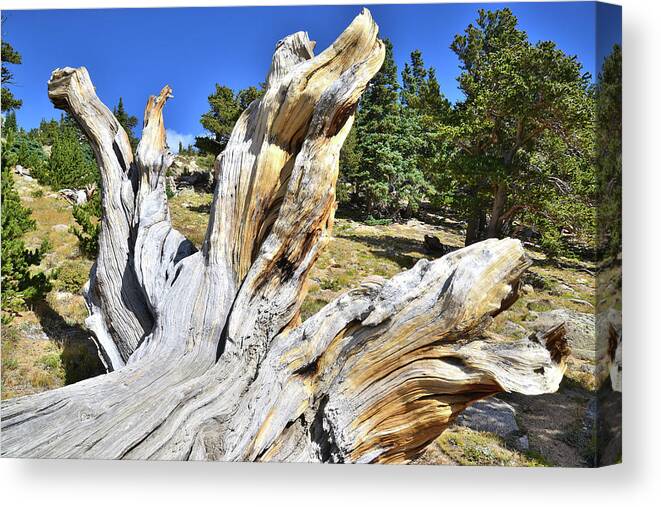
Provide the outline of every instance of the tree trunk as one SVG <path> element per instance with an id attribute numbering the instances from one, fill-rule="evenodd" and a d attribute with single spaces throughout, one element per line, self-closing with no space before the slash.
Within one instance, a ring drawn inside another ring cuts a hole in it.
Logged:
<path id="1" fill-rule="evenodd" d="M 355 462 L 406 462 L 418 456 L 468 404 L 503 390 L 538 395 L 556 390 L 562 377 L 567 351 L 563 328 L 520 342 L 483 337 L 482 330 L 515 300 L 518 279 L 529 263 L 518 240 L 489 240 L 449 254 L 433 262 L 423 260 L 389 280 L 374 277 L 336 299 L 301 325 L 299 315 L 306 279 L 332 228 L 339 151 L 350 129 L 358 98 L 383 62 L 384 48 L 368 10 L 362 12 L 328 49 L 313 57 L 313 44 L 302 31 L 285 38 L 276 46 L 264 96 L 250 105 L 237 122 L 227 146 L 216 160 L 217 181 L 205 240 L 201 252 L 171 226 L 165 191 L 165 174 L 173 158 L 166 146 L 162 110 L 172 91 L 167 86 L 147 103 L 142 137 L 134 159 L 125 131 L 97 97 L 85 68 L 55 70 L 48 85 L 53 105 L 66 110 L 79 122 L 93 146 L 101 172 L 103 217 L 98 256 L 86 293 L 90 314 L 87 320 L 109 373 L 58 389 L 2 402 L 2 452 L 3 456 L 100 458 Z"/>
<path id="2" fill-rule="evenodd" d="M 468 246 L 484 239 L 484 233 L 486 225 L 486 214 L 479 197 L 479 191 L 478 187 L 473 187 L 469 193 L 471 200 L 470 211 L 467 226 L 465 240 L 465 246 Z"/>
<path id="3" fill-rule="evenodd" d="M 500 182 L 495 186 L 494 199 L 491 214 L 487 229 L 487 238 L 496 238 L 500 236 L 502 224 L 502 220 L 501 219 L 504 212 L 507 196 L 507 184 Z"/>

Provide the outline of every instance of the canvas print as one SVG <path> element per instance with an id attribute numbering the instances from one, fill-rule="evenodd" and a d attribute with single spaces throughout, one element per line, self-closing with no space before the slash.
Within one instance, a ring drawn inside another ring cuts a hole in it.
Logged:
<path id="1" fill-rule="evenodd" d="M 554 3 L 296 6 L 2 11 L 2 366 L 1 455 L 6 458 L 50 458 L 591 467 L 621 462 L 622 331 L 621 302 L 621 8 L 607 3 Z"/>

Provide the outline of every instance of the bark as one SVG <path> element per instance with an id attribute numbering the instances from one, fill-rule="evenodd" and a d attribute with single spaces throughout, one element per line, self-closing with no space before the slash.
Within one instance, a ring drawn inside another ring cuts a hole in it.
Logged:
<path id="1" fill-rule="evenodd" d="M 503 221 L 502 218 L 505 208 L 507 197 L 507 185 L 500 181 L 495 187 L 493 203 L 489 222 L 487 228 L 487 238 L 494 238 L 499 237 Z"/>
<path id="2" fill-rule="evenodd" d="M 267 92 L 241 115 L 225 149 L 216 160 L 217 181 L 205 241 L 200 252 L 171 225 L 165 190 L 165 174 L 173 158 L 166 146 L 162 110 L 172 91 L 167 86 L 146 104 L 143 136 L 133 158 L 125 131 L 97 97 L 85 68 L 55 70 L 48 87 L 53 104 L 70 112 L 81 125 L 93 145 L 102 174 L 102 228 L 99 253 L 86 294 L 91 316 L 87 321 L 110 373 L 45 393 L 2 402 L 2 452 L 4 456 L 350 462 L 406 462 L 418 456 L 466 406 L 479 399 L 506 390 L 536 395 L 556 390 L 564 372 L 567 350 L 562 327 L 522 341 L 500 340 L 482 333 L 497 313 L 504 311 L 516 298 L 519 277 L 529 263 L 518 240 L 487 240 L 432 261 L 424 260 L 389 280 L 373 277 L 335 300 L 302 324 L 299 317 L 307 277 L 332 229 L 340 148 L 350 130 L 359 97 L 384 60 L 384 48 L 368 10 L 361 13 L 330 47 L 314 57 L 314 43 L 301 31 L 278 42 L 267 79 Z"/>
<path id="3" fill-rule="evenodd" d="M 486 227 L 486 214 L 479 196 L 479 187 L 475 186 L 470 190 L 469 195 L 472 200 L 470 206 L 469 219 L 468 217 L 465 241 L 465 247 L 484 239 L 484 234 Z"/>

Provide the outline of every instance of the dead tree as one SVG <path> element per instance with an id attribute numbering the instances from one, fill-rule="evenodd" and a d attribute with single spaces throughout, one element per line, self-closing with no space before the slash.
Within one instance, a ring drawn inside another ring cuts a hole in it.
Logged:
<path id="1" fill-rule="evenodd" d="M 97 96 L 85 68 L 54 70 L 47 89 L 52 103 L 75 118 L 92 144 L 100 169 L 103 214 L 98 256 L 86 290 L 90 327 L 109 373 L 49 392 L 5 401 L 2 405 L 2 454 L 6 456 L 156 459 L 363 462 L 407 462 L 422 452 L 468 404 L 503 390 L 535 395 L 556 390 L 564 372 L 566 345 L 561 327 L 537 338 L 520 341 L 485 339 L 481 331 L 515 300 L 518 279 L 529 263 L 518 240 L 486 240 L 432 262 L 424 260 L 389 280 L 374 277 L 339 297 L 302 324 L 298 316 L 308 275 L 332 229 L 339 151 L 351 127 L 359 97 L 382 64 L 385 50 L 369 12 L 364 10 L 329 48 L 314 57 L 314 43 L 301 31 L 277 43 L 264 96 L 251 104 L 238 120 L 225 151 L 215 160 L 218 178 L 204 243 L 200 251 L 171 225 L 165 190 L 165 173 L 173 158 L 166 145 L 162 110 L 172 91 L 167 86 L 147 103 L 142 138 L 134 157 L 125 131 Z"/>

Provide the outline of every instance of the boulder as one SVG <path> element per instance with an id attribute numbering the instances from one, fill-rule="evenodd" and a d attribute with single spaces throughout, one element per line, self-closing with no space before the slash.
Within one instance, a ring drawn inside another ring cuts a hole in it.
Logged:
<path id="1" fill-rule="evenodd" d="M 81 189 L 63 189 L 59 191 L 60 195 L 71 204 L 80 205 L 85 204 L 88 200 L 88 195 L 85 190 Z"/>
<path id="2" fill-rule="evenodd" d="M 171 187 L 171 189 L 185 187 L 208 187 L 212 182 L 212 169 L 199 165 L 196 157 L 192 156 L 186 156 L 179 155 L 175 159 L 171 167 L 169 168 L 168 175 L 172 177 L 176 187 Z"/>
<path id="3" fill-rule="evenodd" d="M 596 349 L 596 339 L 595 318 L 594 314 L 578 312 L 573 310 L 565 309 L 556 309 L 551 311 L 540 312 L 535 320 L 530 323 L 529 328 L 534 331 L 545 331 L 563 322 L 565 323 L 567 332 L 566 337 L 571 350 L 571 354 L 576 358 L 593 362 L 595 361 Z"/>
<path id="4" fill-rule="evenodd" d="M 519 428 L 515 416 L 515 409 L 509 404 L 499 399 L 491 397 L 474 403 L 462 412 L 455 421 L 455 424 L 467 427 L 476 431 L 481 431 L 495 434 L 503 438 L 507 438 L 519 432 Z"/>
<path id="5" fill-rule="evenodd" d="M 523 435 L 515 440 L 514 442 L 514 446 L 517 450 L 522 451 L 528 451 L 530 447 L 529 446 L 529 440 L 527 435 Z"/>
<path id="6" fill-rule="evenodd" d="M 25 168 L 21 165 L 17 164 L 14 169 L 15 174 L 16 174 L 24 178 L 28 181 L 30 181 L 34 179 L 31 177 L 29 169 Z"/>

